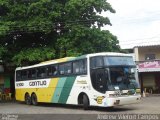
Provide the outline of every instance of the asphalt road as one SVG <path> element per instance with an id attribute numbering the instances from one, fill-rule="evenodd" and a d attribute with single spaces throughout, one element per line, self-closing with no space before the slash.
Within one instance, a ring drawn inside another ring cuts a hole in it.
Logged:
<path id="1" fill-rule="evenodd" d="M 33 120 L 38 120 L 42 119 L 49 120 L 53 117 L 54 117 L 54 119 L 58 120 L 58 118 L 62 120 L 62 119 L 69 120 L 75 120 L 73 119 L 81 120 L 94 119 L 98 119 L 99 117 L 98 115 L 104 114 L 105 115 L 125 114 L 160 114 L 160 96 L 154 96 L 150 97 L 142 98 L 141 102 L 138 104 L 134 104 L 122 106 L 118 106 L 112 109 L 107 108 L 93 107 L 92 107 L 88 110 L 83 110 L 83 108 L 79 106 L 68 105 L 50 104 L 40 104 L 37 106 L 27 105 L 23 103 L 17 102 L 0 102 L 0 114 L 2 114 L 0 117 L 3 120 L 2 117 L 6 117 L 6 115 L 10 115 L 10 117 L 17 117 L 13 115 L 18 115 L 19 120 L 23 119 L 21 118 L 28 120 L 32 119 Z"/>

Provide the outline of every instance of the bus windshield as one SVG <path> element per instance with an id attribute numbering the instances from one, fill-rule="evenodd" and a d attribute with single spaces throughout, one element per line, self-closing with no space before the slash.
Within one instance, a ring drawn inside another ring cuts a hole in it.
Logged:
<path id="1" fill-rule="evenodd" d="M 115 65 L 113 66 L 118 65 L 127 65 L 134 66 L 135 64 L 133 60 L 133 58 L 128 56 L 129 57 L 124 56 L 126 57 L 120 56 L 108 56 L 104 57 L 104 65 L 107 66 L 111 66 Z"/>
<path id="2" fill-rule="evenodd" d="M 126 67 L 111 67 L 110 70 L 110 82 L 113 88 L 114 87 L 116 89 L 124 90 L 129 89 L 134 89 L 139 88 L 138 84 L 135 77 L 136 68 L 134 67 L 128 67 L 124 66 Z"/>
<path id="3" fill-rule="evenodd" d="M 139 88 L 139 86 L 138 82 L 136 78 L 136 66 L 134 62 L 132 57 L 128 56 L 97 56 L 92 58 L 91 59 L 91 78 L 93 86 L 96 90 L 104 92 L 108 90 L 110 91 L 118 89 L 120 90 L 135 89 Z"/>

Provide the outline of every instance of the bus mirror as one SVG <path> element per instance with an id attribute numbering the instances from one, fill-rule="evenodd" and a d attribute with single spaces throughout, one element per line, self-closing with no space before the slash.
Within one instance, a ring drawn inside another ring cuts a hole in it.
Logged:
<path id="1" fill-rule="evenodd" d="M 108 69 L 105 69 L 105 73 L 108 74 Z"/>
<path id="2" fill-rule="evenodd" d="M 108 78 L 109 70 L 107 69 L 105 69 L 105 74 L 108 80 Z"/>
<path id="3" fill-rule="evenodd" d="M 131 69 L 131 73 L 134 73 L 134 69 Z"/>

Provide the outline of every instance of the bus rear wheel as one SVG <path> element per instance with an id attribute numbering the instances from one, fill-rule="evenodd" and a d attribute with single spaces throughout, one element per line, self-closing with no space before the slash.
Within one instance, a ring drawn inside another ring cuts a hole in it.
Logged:
<path id="1" fill-rule="evenodd" d="M 27 92 L 25 95 L 25 102 L 27 105 L 31 105 L 31 98 L 29 94 Z"/>
<path id="2" fill-rule="evenodd" d="M 32 104 L 36 106 L 37 105 L 38 105 L 37 97 L 35 93 L 34 92 L 31 96 L 31 100 Z"/>

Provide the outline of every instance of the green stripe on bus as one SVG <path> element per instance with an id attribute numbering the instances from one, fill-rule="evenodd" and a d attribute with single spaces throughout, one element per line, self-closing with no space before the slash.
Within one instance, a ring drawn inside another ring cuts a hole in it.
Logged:
<path id="1" fill-rule="evenodd" d="M 52 102 L 57 103 L 58 103 L 59 98 L 61 94 L 63 88 L 66 80 L 68 78 L 65 77 L 60 78 L 58 81 L 58 85 L 57 83 L 56 89 L 52 98 Z"/>
<path id="2" fill-rule="evenodd" d="M 71 58 L 70 58 L 66 61 L 71 61 L 83 59 L 87 58 L 86 55 L 82 55 L 82 56 Z"/>
<path id="3" fill-rule="evenodd" d="M 66 103 L 69 96 L 71 90 L 74 82 L 76 78 L 75 76 L 73 77 L 68 77 L 65 83 L 62 91 L 59 99 L 58 103 Z"/>

